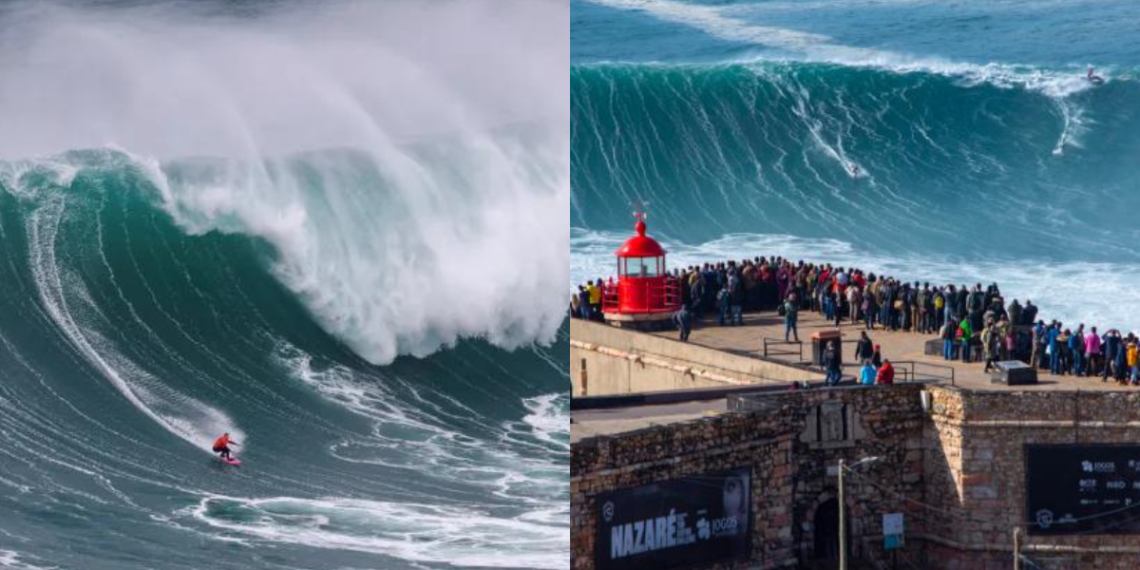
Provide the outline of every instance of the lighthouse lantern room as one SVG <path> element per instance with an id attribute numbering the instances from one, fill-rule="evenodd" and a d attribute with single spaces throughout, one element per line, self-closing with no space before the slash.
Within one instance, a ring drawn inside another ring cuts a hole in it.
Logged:
<path id="1" fill-rule="evenodd" d="M 666 252 L 657 241 L 646 235 L 645 212 L 639 211 L 634 213 L 637 220 L 635 227 L 636 235 L 632 236 L 616 252 L 618 281 L 606 288 L 603 311 L 606 321 L 619 326 L 634 326 L 638 328 L 661 322 L 667 324 L 680 304 L 680 293 L 677 280 L 666 273 Z"/>

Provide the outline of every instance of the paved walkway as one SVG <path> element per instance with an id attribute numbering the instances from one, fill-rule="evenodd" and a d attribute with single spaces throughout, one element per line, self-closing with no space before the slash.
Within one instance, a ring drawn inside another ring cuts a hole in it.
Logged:
<path id="1" fill-rule="evenodd" d="M 1038 371 L 1038 385 L 1011 386 L 991 383 L 989 375 L 982 373 L 984 364 L 942 360 L 940 355 L 928 356 L 924 354 L 925 342 L 936 336 L 878 330 L 869 333 L 873 342 L 880 344 L 883 357 L 898 363 L 912 361 L 918 363 L 912 367 L 920 377 L 932 375 L 949 376 L 946 366 L 953 368 L 955 385 L 962 388 L 980 390 L 1063 390 L 1140 391 L 1140 387 L 1120 386 L 1113 381 L 1101 382 L 1100 378 L 1078 378 L 1071 376 L 1054 376 L 1045 371 Z M 726 399 L 721 398 L 713 400 L 663 405 L 640 405 L 604 410 L 582 410 L 573 412 L 572 443 L 587 437 L 625 432 L 661 424 L 667 424 L 717 415 L 726 412 Z M 746 314 L 744 326 L 722 327 L 717 325 L 715 319 L 705 321 L 692 331 L 689 341 L 695 344 L 740 354 L 763 355 L 763 338 L 783 340 L 783 318 L 773 313 Z M 794 364 L 811 358 L 811 333 L 822 330 L 834 330 L 833 323 L 824 320 L 816 313 L 800 312 L 799 328 L 803 354 L 772 354 L 778 351 L 797 351 L 796 346 L 776 345 L 770 347 L 769 359 Z M 863 325 L 842 324 L 840 328 L 845 342 L 843 346 L 844 359 L 850 363 L 844 369 L 845 377 L 855 376 L 858 368 L 851 357 Z M 652 334 L 676 339 L 677 331 L 660 331 Z M 910 365 L 902 364 L 901 368 L 912 369 Z"/>
<path id="2" fill-rule="evenodd" d="M 593 436 L 617 434 L 647 428 L 656 425 L 666 425 L 719 415 L 727 411 L 727 403 L 725 397 L 713 400 L 700 401 L 661 405 L 637 405 L 610 409 L 588 410 L 577 410 L 572 412 L 571 443 Z"/>
<path id="3" fill-rule="evenodd" d="M 991 383 L 989 375 L 983 373 L 983 363 L 946 362 L 940 355 L 924 355 L 925 342 L 937 336 L 903 332 L 891 332 L 878 329 L 869 333 L 874 343 L 880 344 L 883 357 L 897 363 L 908 361 L 916 361 L 915 372 L 920 376 L 948 376 L 950 372 L 940 367 L 949 366 L 954 369 L 955 386 L 983 390 L 1139 390 L 1140 387 L 1121 386 L 1112 381 L 1103 382 L 1098 378 L 1078 378 L 1071 376 L 1054 376 L 1045 371 L 1038 371 L 1038 385 L 1010 386 Z M 782 341 L 784 337 L 783 318 L 774 313 L 754 313 L 745 315 L 745 325 L 733 327 L 716 325 L 716 318 L 704 321 L 692 331 L 689 341 L 695 344 L 741 354 L 763 355 L 763 338 L 769 338 Z M 811 336 L 813 332 L 834 329 L 833 323 L 810 311 L 800 311 L 798 331 L 802 344 L 802 356 L 774 354 L 780 351 L 797 351 L 795 345 L 776 345 L 770 347 L 769 359 L 793 364 L 811 357 Z M 860 332 L 865 329 L 862 323 L 855 325 L 846 322 L 840 326 L 845 342 L 842 349 L 846 365 L 844 371 L 846 377 L 856 376 L 858 370 L 852 356 Z M 652 334 L 676 338 L 676 331 L 660 331 Z"/>

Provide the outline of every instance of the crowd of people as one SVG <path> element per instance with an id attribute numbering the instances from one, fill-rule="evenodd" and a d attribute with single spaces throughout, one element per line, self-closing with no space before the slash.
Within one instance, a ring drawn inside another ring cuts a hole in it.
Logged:
<path id="1" fill-rule="evenodd" d="M 575 318 L 598 321 L 603 321 L 602 303 L 607 285 L 599 278 L 592 282 L 587 281 L 584 285 L 579 285 L 576 293 L 572 295 L 570 307 L 570 315 Z"/>
<path id="2" fill-rule="evenodd" d="M 687 341 L 693 324 L 712 314 L 721 326 L 742 325 L 744 312 L 777 311 L 784 319 L 785 340 L 798 340 L 798 318 L 800 311 L 814 311 L 838 326 L 845 322 L 862 326 L 867 332 L 878 329 L 940 335 L 943 359 L 983 363 L 988 373 L 998 361 L 1019 360 L 1058 375 L 1094 376 L 1134 384 L 1140 383 L 1140 340 L 1133 334 L 1123 335 L 1117 328 L 1099 332 L 1080 323 L 1074 330 L 1055 320 L 1048 323 L 1038 318 L 1038 308 L 1029 300 L 1006 303 L 996 282 L 989 287 L 911 282 L 858 269 L 796 261 L 775 256 L 719 262 L 675 269 L 670 273 L 680 288 L 681 306 L 673 319 L 683 341 Z M 606 284 L 600 279 L 582 286 L 571 303 L 571 312 L 581 318 L 601 319 L 601 304 Z M 880 380 L 880 371 L 889 361 L 870 357 L 878 351 L 856 350 L 857 363 L 874 368 L 874 383 L 893 382 L 893 368 L 887 374 L 888 380 Z M 861 369 L 858 380 L 866 383 L 872 372 Z M 825 360 L 829 383 L 833 381 L 830 367 Z"/>

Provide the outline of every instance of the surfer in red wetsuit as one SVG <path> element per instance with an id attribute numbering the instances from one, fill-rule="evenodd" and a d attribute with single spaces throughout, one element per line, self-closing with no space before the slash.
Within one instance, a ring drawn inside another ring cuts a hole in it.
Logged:
<path id="1" fill-rule="evenodd" d="M 221 458 L 226 459 L 231 459 L 231 451 L 228 446 L 231 444 L 236 446 L 240 443 L 230 440 L 229 433 L 227 432 L 215 440 L 212 448 L 214 452 L 219 453 Z"/>

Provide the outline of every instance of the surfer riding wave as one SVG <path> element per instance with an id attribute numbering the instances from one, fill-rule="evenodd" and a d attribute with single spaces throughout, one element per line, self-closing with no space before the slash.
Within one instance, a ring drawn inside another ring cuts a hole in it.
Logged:
<path id="1" fill-rule="evenodd" d="M 218 437 L 215 441 L 212 448 L 213 452 L 219 453 L 221 458 L 225 460 L 231 460 L 232 458 L 231 451 L 229 447 L 230 444 L 237 446 L 240 445 L 238 442 L 231 440 L 228 432 L 224 432 L 222 436 Z"/>

